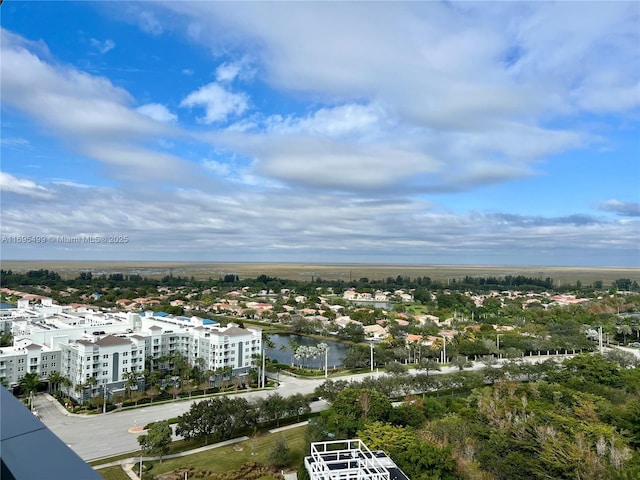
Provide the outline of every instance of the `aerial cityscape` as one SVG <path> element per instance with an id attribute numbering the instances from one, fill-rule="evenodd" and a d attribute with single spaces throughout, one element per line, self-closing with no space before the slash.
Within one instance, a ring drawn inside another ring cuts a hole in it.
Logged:
<path id="1" fill-rule="evenodd" d="M 639 2 L 345 2 L 236 2 L 208 1 L 36 2 L 0 1 L 0 159 L 0 479 L 167 480 L 391 480 L 636 479 L 640 477 L 640 12 Z"/>

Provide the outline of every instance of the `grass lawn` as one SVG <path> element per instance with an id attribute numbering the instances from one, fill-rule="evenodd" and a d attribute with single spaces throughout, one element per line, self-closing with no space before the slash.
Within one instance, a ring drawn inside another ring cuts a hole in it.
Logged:
<path id="1" fill-rule="evenodd" d="M 106 480 L 130 480 L 129 476 L 128 476 L 120 466 L 115 466 L 109 467 L 96 471 Z"/>
<path id="2" fill-rule="evenodd" d="M 223 473 L 239 469 L 242 465 L 254 463 L 268 464 L 268 457 L 278 436 L 282 434 L 286 438 L 290 453 L 290 466 L 297 467 L 305 454 L 305 426 L 290 429 L 280 433 L 266 433 L 237 444 L 218 448 L 180 458 L 166 460 L 162 462 L 148 462 L 153 465 L 149 471 L 151 475 L 156 475 L 180 468 L 190 467 L 199 472 Z"/>

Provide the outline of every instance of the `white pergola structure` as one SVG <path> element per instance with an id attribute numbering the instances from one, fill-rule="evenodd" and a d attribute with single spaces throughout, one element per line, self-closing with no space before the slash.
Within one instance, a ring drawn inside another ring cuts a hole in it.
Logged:
<path id="1" fill-rule="evenodd" d="M 305 465 L 311 480 L 410 480 L 383 451 L 372 452 L 360 439 L 351 439 L 349 440 L 341 440 L 321 442 L 315 442 L 311 444 L 311 455 L 304 458 Z"/>

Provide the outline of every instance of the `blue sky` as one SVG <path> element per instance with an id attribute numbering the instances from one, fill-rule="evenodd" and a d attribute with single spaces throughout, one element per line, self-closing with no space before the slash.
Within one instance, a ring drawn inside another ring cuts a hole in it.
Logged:
<path id="1" fill-rule="evenodd" d="M 1 8 L 2 40 L 1 210 L 3 259 L 140 260 L 615 266 L 640 267 L 640 5 L 636 2 L 68 2 L 23 2 L 6 0 Z M 126 243 L 67 244 L 57 238 L 126 237 Z M 43 243 L 15 243 L 24 236 L 46 238 Z"/>

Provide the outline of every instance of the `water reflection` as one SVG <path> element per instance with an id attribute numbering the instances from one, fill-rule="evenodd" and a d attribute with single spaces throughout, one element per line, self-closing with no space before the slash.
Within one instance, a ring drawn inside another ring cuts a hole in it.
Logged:
<path id="1" fill-rule="evenodd" d="M 274 349 L 268 350 L 266 354 L 268 358 L 277 360 L 278 362 L 291 365 L 292 361 L 292 353 L 290 344 L 293 340 L 297 345 L 312 346 L 316 346 L 321 343 L 325 343 L 329 346 L 328 355 L 328 368 L 341 367 L 343 359 L 350 346 L 327 339 L 319 339 L 290 334 L 271 334 L 269 337 L 275 345 Z M 319 369 L 324 368 L 324 353 L 315 358 L 306 359 L 304 363 L 306 367 Z M 300 360 L 295 360 L 296 365 L 300 364 Z"/>

